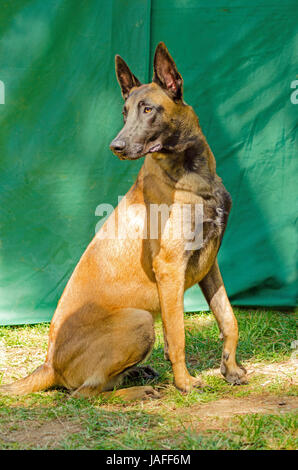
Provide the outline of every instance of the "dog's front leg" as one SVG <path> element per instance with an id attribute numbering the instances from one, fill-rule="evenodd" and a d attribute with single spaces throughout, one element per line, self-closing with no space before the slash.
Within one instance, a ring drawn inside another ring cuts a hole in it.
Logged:
<path id="1" fill-rule="evenodd" d="M 246 369 L 236 362 L 236 349 L 238 341 L 238 325 L 226 292 L 219 268 L 216 260 L 210 271 L 200 283 L 200 286 L 207 301 L 216 319 L 221 332 L 221 336 L 224 341 L 221 366 L 221 371 L 228 382 L 235 384 L 247 383 L 246 374 Z"/>
<path id="2" fill-rule="evenodd" d="M 194 386 L 200 386 L 201 383 L 199 379 L 191 376 L 187 369 L 185 359 L 185 340 L 183 299 L 184 293 L 184 285 L 185 267 L 182 259 L 176 256 L 174 260 L 169 259 L 169 256 L 164 256 L 160 254 L 154 259 L 153 266 L 158 288 L 161 308 L 161 312 L 165 342 L 167 346 L 167 354 L 171 362 L 173 370 L 175 386 L 182 391 L 187 392 L 191 390 Z"/>

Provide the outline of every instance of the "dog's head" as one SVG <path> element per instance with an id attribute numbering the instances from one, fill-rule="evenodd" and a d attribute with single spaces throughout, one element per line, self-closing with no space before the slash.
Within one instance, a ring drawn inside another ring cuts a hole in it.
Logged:
<path id="1" fill-rule="evenodd" d="M 190 132 L 189 126 L 198 125 L 198 120 L 192 108 L 183 102 L 183 81 L 174 61 L 170 55 L 164 43 L 160 42 L 156 48 L 154 60 L 154 71 L 152 83 L 148 84 L 141 84 L 131 71 L 125 62 L 118 54 L 115 59 L 116 74 L 125 102 L 123 110 L 124 126 L 110 145 L 111 150 L 121 159 L 137 159 L 151 153 L 182 152 L 189 143 Z"/>

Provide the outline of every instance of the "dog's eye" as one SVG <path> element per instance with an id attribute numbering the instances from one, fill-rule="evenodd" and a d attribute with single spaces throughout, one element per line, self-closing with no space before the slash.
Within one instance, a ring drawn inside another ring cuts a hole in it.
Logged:
<path id="1" fill-rule="evenodd" d="M 151 107 L 145 106 L 144 109 L 144 113 L 149 113 L 153 110 L 152 109 Z"/>

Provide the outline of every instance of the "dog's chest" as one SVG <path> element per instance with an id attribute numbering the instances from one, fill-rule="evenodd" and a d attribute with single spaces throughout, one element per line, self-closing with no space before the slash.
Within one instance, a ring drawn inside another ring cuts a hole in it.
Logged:
<path id="1" fill-rule="evenodd" d="M 186 253 L 198 251 L 205 247 L 210 240 L 215 239 L 221 240 L 226 227 L 230 206 L 230 197 L 223 185 L 221 185 L 208 194 L 196 194 L 192 192 L 187 192 L 179 190 L 175 192 L 174 201 L 167 222 L 167 226 L 162 235 L 175 237 L 183 242 Z"/>

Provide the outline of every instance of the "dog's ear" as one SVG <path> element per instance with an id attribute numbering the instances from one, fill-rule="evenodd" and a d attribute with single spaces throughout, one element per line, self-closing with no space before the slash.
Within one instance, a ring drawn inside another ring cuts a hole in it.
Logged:
<path id="1" fill-rule="evenodd" d="M 163 88 L 173 100 L 178 101 L 182 99 L 183 91 L 183 79 L 178 71 L 175 63 L 168 51 L 167 48 L 163 42 L 160 42 L 157 47 L 155 52 L 154 63 L 154 68 L 153 81 Z"/>
<path id="2" fill-rule="evenodd" d="M 141 86 L 141 84 L 137 78 L 133 75 L 125 61 L 118 55 L 116 55 L 115 58 L 115 67 L 117 79 L 121 88 L 122 95 L 124 99 L 125 100 L 126 100 L 128 96 L 130 91 L 133 87 L 137 87 Z"/>

